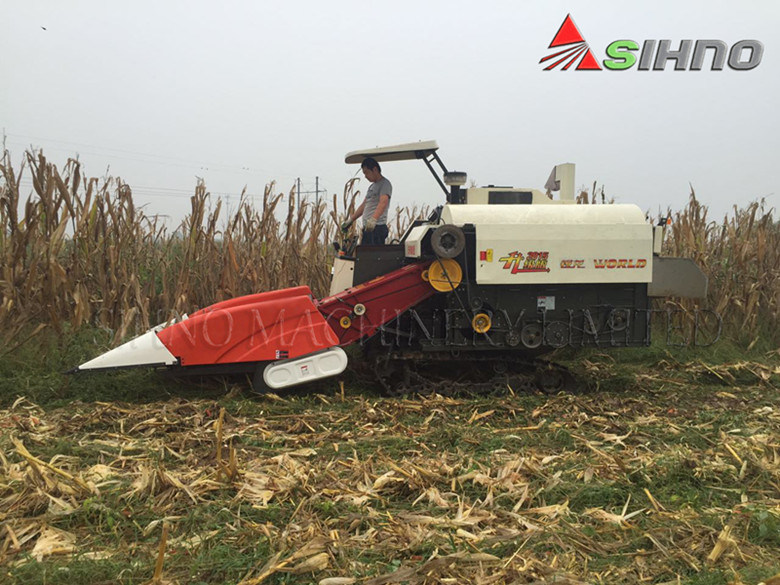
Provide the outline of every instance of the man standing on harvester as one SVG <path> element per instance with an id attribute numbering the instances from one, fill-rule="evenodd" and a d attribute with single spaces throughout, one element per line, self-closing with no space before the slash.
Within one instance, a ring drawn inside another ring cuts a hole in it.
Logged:
<path id="1" fill-rule="evenodd" d="M 368 157 L 362 161 L 361 168 L 365 177 L 370 183 L 364 201 L 347 220 L 341 226 L 342 230 L 347 230 L 357 218 L 362 216 L 363 228 L 361 239 L 361 245 L 383 245 L 388 235 L 387 218 L 390 199 L 392 192 L 392 186 L 388 179 L 382 176 L 380 164 L 373 158 Z"/>

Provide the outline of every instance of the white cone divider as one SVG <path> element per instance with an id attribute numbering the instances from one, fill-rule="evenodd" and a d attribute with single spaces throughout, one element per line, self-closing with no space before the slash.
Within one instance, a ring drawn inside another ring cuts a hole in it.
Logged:
<path id="1" fill-rule="evenodd" d="M 91 360 L 86 362 L 78 367 L 78 371 L 138 366 L 171 365 L 177 363 L 176 359 L 157 336 L 155 328 Z"/>

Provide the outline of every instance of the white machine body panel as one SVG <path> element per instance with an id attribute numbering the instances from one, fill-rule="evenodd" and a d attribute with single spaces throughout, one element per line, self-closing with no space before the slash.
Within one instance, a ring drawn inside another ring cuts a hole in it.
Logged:
<path id="1" fill-rule="evenodd" d="M 649 283 L 652 279 L 653 243 L 652 225 L 648 224 L 641 209 L 634 205 L 494 205 L 445 205 L 442 212 L 441 221 L 459 226 L 474 224 L 476 233 L 476 280 L 478 284 L 564 284 L 587 283 Z"/>
<path id="2" fill-rule="evenodd" d="M 332 296 L 353 286 L 354 278 L 354 269 L 355 261 L 351 259 L 336 257 L 332 267 L 332 275 L 329 296 Z"/>
<path id="3" fill-rule="evenodd" d="M 420 258 L 422 254 L 422 242 L 425 236 L 430 229 L 435 229 L 435 226 L 427 225 L 421 225 L 411 229 L 408 235 L 404 241 L 405 251 L 405 256 L 411 258 Z"/>
<path id="4" fill-rule="evenodd" d="M 660 255 L 662 252 L 663 243 L 665 235 L 665 226 L 654 226 L 653 233 L 653 249 L 654 255 Z"/>
<path id="5" fill-rule="evenodd" d="M 551 199 L 543 192 L 537 189 L 526 188 L 502 187 L 471 187 L 466 190 L 466 204 L 471 205 L 500 205 L 500 203 L 491 203 L 491 197 L 509 196 L 516 194 L 528 194 L 527 204 L 540 205 L 557 205 L 561 204 L 566 205 L 575 204 L 575 200 L 569 200 Z"/>
<path id="6" fill-rule="evenodd" d="M 263 379 L 268 386 L 273 389 L 278 389 L 337 375 L 344 371 L 348 362 L 347 354 L 339 347 L 332 347 L 325 350 L 293 359 L 273 362 L 266 366 L 263 372 Z"/>

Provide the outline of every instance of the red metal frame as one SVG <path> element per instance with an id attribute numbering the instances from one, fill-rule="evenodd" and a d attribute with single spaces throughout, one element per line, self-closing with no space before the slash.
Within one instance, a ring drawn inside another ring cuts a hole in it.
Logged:
<path id="1" fill-rule="evenodd" d="M 156 335 L 183 366 L 264 361 L 292 358 L 337 345 L 339 340 L 315 305 L 309 287 L 301 286 L 231 299 L 208 307 L 192 314 L 189 318 L 165 328 Z"/>
<path id="2" fill-rule="evenodd" d="M 315 304 L 339 339 L 339 345 L 344 346 L 374 334 L 380 326 L 396 318 L 411 307 L 430 297 L 436 292 L 427 281 L 422 278 L 423 273 L 430 265 L 430 261 L 406 266 L 362 284 L 321 300 Z M 365 308 L 365 314 L 355 315 L 354 306 L 361 303 Z M 347 328 L 341 326 L 342 317 L 348 317 L 350 322 Z"/>
<path id="3" fill-rule="evenodd" d="M 345 346 L 374 334 L 380 326 L 396 318 L 411 307 L 433 295 L 435 291 L 422 276 L 430 261 L 403 267 L 373 280 L 319 301 L 313 301 L 309 287 L 303 286 L 257 294 L 224 301 L 193 313 L 189 318 L 169 326 L 157 333 L 158 337 L 183 366 L 208 365 L 267 361 L 295 358 L 337 345 Z M 357 315 L 354 309 L 360 303 L 366 308 L 362 315 Z"/>

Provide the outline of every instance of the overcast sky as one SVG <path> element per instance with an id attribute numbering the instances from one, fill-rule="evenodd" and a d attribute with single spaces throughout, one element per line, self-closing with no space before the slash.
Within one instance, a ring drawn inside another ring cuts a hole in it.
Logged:
<path id="1" fill-rule="evenodd" d="M 300 176 L 304 190 L 314 190 L 316 175 L 329 193 L 338 192 L 357 169 L 344 164 L 344 153 L 360 148 L 435 139 L 449 169 L 466 171 L 475 182 L 542 188 L 552 166 L 565 161 L 577 163 L 576 185 L 605 184 L 607 195 L 649 210 L 686 205 L 690 182 L 717 218 L 737 204 L 763 197 L 774 207 L 778 204 L 776 168 L 780 159 L 779 65 L 780 5 L 776 2 L 517 2 L 354 1 L 304 2 L 144 2 L 4 0 L 0 39 L 0 123 L 17 162 L 25 146 L 40 147 L 58 165 L 77 153 L 90 175 L 104 176 L 106 167 L 129 183 L 148 214 L 183 215 L 197 178 L 202 176 L 213 193 L 237 195 L 245 185 L 252 194 L 274 179 L 286 192 Z M 607 45 L 615 40 L 680 39 L 760 40 L 765 47 L 761 64 L 750 71 L 710 71 L 707 59 L 703 71 L 637 71 L 544 71 L 539 62 L 568 12 L 601 63 Z M 383 172 L 394 184 L 394 204 L 439 204 L 443 195 L 421 162 L 387 163 Z"/>

